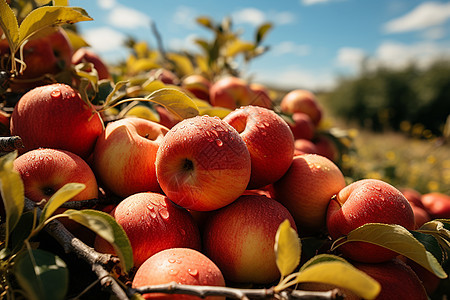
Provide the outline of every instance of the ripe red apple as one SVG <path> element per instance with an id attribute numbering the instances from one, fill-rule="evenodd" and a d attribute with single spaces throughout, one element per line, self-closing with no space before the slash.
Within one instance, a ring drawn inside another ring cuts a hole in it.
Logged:
<path id="1" fill-rule="evenodd" d="M 71 58 L 73 53 L 73 49 L 68 38 L 66 33 L 62 29 L 58 29 L 48 35 L 29 40 L 23 48 L 23 60 L 26 64 L 26 68 L 23 73 L 18 76 L 12 83 L 11 87 L 14 92 L 25 92 L 35 87 L 50 83 L 48 79 L 43 78 L 45 74 L 55 75 L 67 69 L 71 66 Z M 11 53 L 6 39 L 0 39 L 0 56 Z M 18 57 L 18 52 L 15 57 Z"/>
<path id="2" fill-rule="evenodd" d="M 437 192 L 430 192 L 422 195 L 421 200 L 426 209 L 432 218 L 432 219 L 441 218 L 450 218 L 450 196 L 446 194 Z"/>
<path id="3" fill-rule="evenodd" d="M 204 225 L 203 240 L 204 253 L 220 268 L 226 280 L 231 282 L 265 284 L 270 283 L 278 279 L 280 274 L 277 268 L 274 247 L 276 233 L 280 224 L 287 218 L 290 222 L 292 227 L 296 229 L 293 218 L 287 209 L 278 202 L 265 196 L 259 195 L 243 195 L 231 204 L 211 213 Z"/>
<path id="4" fill-rule="evenodd" d="M 422 283 L 416 274 L 409 266 L 399 259 L 395 258 L 386 262 L 380 263 L 360 263 L 354 262 L 353 265 L 360 270 L 366 273 L 381 284 L 381 290 L 376 299 L 391 300 L 407 299 L 412 300 L 427 300 L 428 296 Z"/>
<path id="5" fill-rule="evenodd" d="M 211 82 L 205 77 L 201 75 L 197 74 L 193 74 L 186 77 L 182 80 L 181 86 L 185 89 L 190 92 L 196 97 L 198 98 L 209 102 L 209 93 L 211 85 Z"/>
<path id="6" fill-rule="evenodd" d="M 307 154 L 318 154 L 317 151 L 316 145 L 311 141 L 306 139 L 296 139 L 294 142 L 294 149 L 295 147 L 294 153 L 295 157 L 296 155 Z"/>
<path id="7" fill-rule="evenodd" d="M 238 107 L 250 104 L 252 97 L 252 92 L 247 84 L 247 82 L 242 79 L 238 77 L 231 76 L 227 76 L 213 83 L 210 89 L 210 103 L 214 106 L 218 106 L 228 108 L 233 110 Z"/>
<path id="8" fill-rule="evenodd" d="M 157 150 L 165 135 L 169 129 L 155 122 L 140 118 L 130 117 L 108 123 L 105 129 L 98 139 L 94 151 L 93 159 L 95 172 L 102 184 L 118 196 L 126 197 L 139 192 L 144 192 L 148 191 L 157 192 L 161 191 L 159 184 L 156 177 L 155 163 Z"/>
<path id="9" fill-rule="evenodd" d="M 300 89 L 296 89 L 291 91 L 284 96 L 281 101 L 280 106 L 281 110 L 286 113 L 291 114 L 297 112 L 301 112 L 309 115 L 314 124 L 317 126 L 320 122 L 322 118 L 322 109 L 318 103 L 315 95 L 311 92 L 307 90 Z"/>
<path id="10" fill-rule="evenodd" d="M 421 200 L 422 196 L 422 194 L 416 190 L 412 188 L 405 187 L 403 188 L 399 188 L 399 189 L 411 205 L 414 205 L 423 209 L 425 209 L 425 207 L 422 202 Z"/>
<path id="11" fill-rule="evenodd" d="M 217 209 L 231 203 L 241 195 L 248 185 L 251 171 L 251 161 L 249 152 L 245 143 L 237 131 L 231 126 L 217 117 L 197 116 L 182 121 L 173 127 L 165 136 L 158 150 L 156 160 L 156 170 L 157 178 L 162 189 L 169 198 L 180 206 L 193 210 L 205 211 Z"/>
<path id="12" fill-rule="evenodd" d="M 187 285 L 220 286 L 224 288 L 225 284 L 223 276 L 219 268 L 206 256 L 200 252 L 189 248 L 172 248 L 158 252 L 146 260 L 137 270 L 133 278 L 132 287 L 135 288 L 151 285 L 164 284 L 174 282 Z M 164 299 L 197 300 L 197 296 L 182 294 L 147 293 L 143 295 L 144 299 Z M 207 297 L 204 299 L 213 300 L 225 299 L 225 297 Z"/>
<path id="13" fill-rule="evenodd" d="M 321 155 L 326 157 L 334 162 L 338 161 L 339 155 L 339 151 L 335 143 L 332 139 L 332 138 L 326 135 L 319 135 L 315 137 L 313 141 L 316 147 L 317 153 Z"/>
<path id="14" fill-rule="evenodd" d="M 251 100 L 249 104 L 256 106 L 266 107 L 264 108 L 272 109 L 273 105 L 272 99 L 269 95 L 269 90 L 264 85 L 257 83 L 250 83 L 249 86 L 250 90 L 252 91 Z"/>
<path id="15" fill-rule="evenodd" d="M 259 188 L 275 182 L 283 176 L 292 162 L 294 150 L 294 138 L 290 129 L 286 122 L 272 110 L 257 106 L 248 105 L 235 110 L 229 113 L 223 120 L 228 123 L 237 130 L 244 141 L 249 151 L 251 159 L 251 177 L 247 188 L 252 189 Z"/>
<path id="16" fill-rule="evenodd" d="M 154 79 L 159 80 L 166 84 L 170 84 L 177 85 L 181 82 L 177 75 L 173 72 L 167 69 L 161 68 L 158 69 L 153 69 L 148 72 L 148 77 L 152 78 L 153 77 Z"/>
<path id="17" fill-rule="evenodd" d="M 176 124 L 181 121 L 177 119 L 176 116 L 169 111 L 164 107 L 159 105 L 156 105 L 154 108 L 159 115 L 160 119 L 159 123 L 164 126 L 170 129 Z"/>
<path id="18" fill-rule="evenodd" d="M 417 229 L 421 227 L 424 224 L 432 220 L 430 216 L 426 210 L 422 208 L 411 203 L 410 203 L 414 214 L 415 224 L 415 229 Z"/>
<path id="19" fill-rule="evenodd" d="M 413 261 L 409 259 L 404 259 L 405 263 L 411 268 L 420 280 L 422 283 L 426 291 L 429 296 L 432 296 L 434 292 L 438 289 L 440 282 L 441 284 L 441 279 L 425 268 L 414 261 Z"/>
<path id="20" fill-rule="evenodd" d="M 400 191 L 391 185 L 383 181 L 374 179 L 363 179 L 350 184 L 340 191 L 332 200 L 329 205 L 327 215 L 327 226 L 330 236 L 334 240 L 367 223 L 376 223 L 395 224 L 400 225 L 412 231 L 415 227 L 414 213 L 409 203 Z M 388 261 L 399 254 L 379 246 L 363 242 L 349 242 L 338 247 L 344 256 L 356 261 L 374 263 Z"/>
<path id="21" fill-rule="evenodd" d="M 84 47 L 77 49 L 73 55 L 71 60 L 72 64 L 76 65 L 82 63 L 92 63 L 97 72 L 99 81 L 100 80 L 105 79 L 110 79 L 111 77 L 108 68 L 104 62 L 99 55 L 92 50 Z"/>
<path id="22" fill-rule="evenodd" d="M 97 139 L 104 129 L 102 120 L 97 112 L 82 100 L 78 92 L 69 86 L 64 84 L 50 84 L 52 85 L 41 86 L 31 90 L 22 96 L 14 108 L 11 118 L 11 134 L 19 136 L 22 138 L 24 146 L 20 153 L 41 147 L 60 149 L 69 151 L 78 155 L 85 159 L 92 153 Z"/>
<path id="23" fill-rule="evenodd" d="M 297 112 L 292 114 L 292 122 L 288 122 L 288 124 L 293 134 L 295 139 L 301 139 L 312 140 L 315 134 L 315 130 L 316 128 L 309 115 L 299 112 Z"/>
<path id="24" fill-rule="evenodd" d="M 346 184 L 344 176 L 339 168 L 331 161 L 325 157 L 314 154 L 305 154 L 295 156 L 290 167 L 284 176 L 278 181 L 273 184 L 275 199 L 284 205 L 290 211 L 294 218 L 301 235 L 305 235 L 319 232 L 325 230 L 327 207 L 331 198 L 341 190 Z"/>
<path id="25" fill-rule="evenodd" d="M 200 235 L 197 227 L 188 211 L 176 205 L 163 195 L 158 193 L 148 192 L 134 194 L 121 201 L 110 213 L 123 228 L 129 238 L 133 252 L 134 260 L 134 266 L 138 267 L 151 256 L 164 249 L 179 247 L 189 248 L 200 250 Z M 95 247 L 99 252 L 108 253 L 114 253 L 111 246 L 103 239 L 98 236 L 95 240 Z"/>

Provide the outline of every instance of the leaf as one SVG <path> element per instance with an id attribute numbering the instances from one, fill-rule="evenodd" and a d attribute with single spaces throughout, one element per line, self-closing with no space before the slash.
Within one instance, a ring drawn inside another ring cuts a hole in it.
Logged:
<path id="1" fill-rule="evenodd" d="M 271 23 L 265 23 L 261 25 L 260 25 L 257 30 L 256 35 L 255 42 L 258 46 L 265 37 L 267 33 L 273 26 Z"/>
<path id="2" fill-rule="evenodd" d="M 244 41 L 237 39 L 235 40 L 229 44 L 226 50 L 226 54 L 224 54 L 228 57 L 233 57 L 238 54 L 243 52 L 247 52 L 252 51 L 255 47 L 254 43 Z"/>
<path id="3" fill-rule="evenodd" d="M 213 21 L 208 17 L 204 16 L 201 16 L 196 18 L 196 22 L 201 25 L 207 28 L 215 30 L 214 29 Z"/>
<path id="4" fill-rule="evenodd" d="M 199 114 L 198 108 L 197 107 L 193 100 L 184 93 L 176 89 L 170 88 L 163 88 L 165 89 L 160 89 L 150 94 L 146 99 L 159 104 L 167 108 L 171 112 L 177 116 L 181 119 L 185 119 L 193 117 Z"/>
<path id="5" fill-rule="evenodd" d="M 45 6 L 32 10 L 22 22 L 19 28 L 19 39 L 18 44 L 20 44 L 31 37 L 35 33 L 48 27 L 66 24 L 71 24 L 82 21 L 93 20 L 84 9 L 78 7 L 50 6 Z"/>
<path id="6" fill-rule="evenodd" d="M 166 85 L 160 80 L 154 79 L 150 79 L 142 85 L 142 88 L 146 91 L 151 93 L 156 91 L 160 89 L 166 88 Z"/>
<path id="7" fill-rule="evenodd" d="M 83 47 L 88 47 L 90 46 L 84 38 L 80 35 L 74 31 L 72 30 L 65 29 L 65 31 L 74 50 L 75 51 Z"/>
<path id="8" fill-rule="evenodd" d="M 9 241 L 9 247 L 12 253 L 16 253 L 23 247 L 25 239 L 28 238 L 35 224 L 32 222 L 36 220 L 35 219 L 34 212 L 30 211 L 23 213 L 14 229 L 11 233 Z"/>
<path id="9" fill-rule="evenodd" d="M 12 53 L 15 53 L 19 46 L 19 27 L 17 19 L 13 11 L 7 3 L 6 0 L 0 0 L 0 27 L 5 35 L 10 48 L 12 49 Z"/>
<path id="10" fill-rule="evenodd" d="M 296 283 L 302 283 L 311 282 L 331 284 L 351 291 L 361 298 L 368 299 L 375 299 L 381 290 L 380 284 L 375 280 L 365 273 L 359 270 L 347 262 L 340 259 L 333 260 L 328 256 L 326 260 L 316 263 L 308 263 L 309 267 L 302 269 L 298 274 L 295 280 Z M 317 255 L 313 260 L 322 260 L 321 255 Z"/>
<path id="11" fill-rule="evenodd" d="M 15 151 L 0 157 L 0 174 L 1 194 L 5 208 L 6 218 L 6 239 L 5 237 L 6 248 L 8 245 L 9 235 L 17 224 L 23 211 L 25 198 L 24 197 L 24 186 L 21 178 L 18 172 L 13 169 L 13 162 L 17 155 L 17 151 Z"/>
<path id="12" fill-rule="evenodd" d="M 175 67 L 178 72 L 182 76 L 188 75 L 194 73 L 194 68 L 191 61 L 190 60 L 187 56 L 174 53 L 167 53 L 167 58 L 174 63 Z"/>
<path id="13" fill-rule="evenodd" d="M 409 231 L 400 225 L 396 225 L 376 223 L 369 223 L 355 229 L 348 234 L 345 242 L 344 243 L 356 241 L 371 243 L 391 250 L 407 257 L 419 264 L 440 278 L 446 278 L 447 275 L 434 256 L 429 252 L 426 249 Z"/>
<path id="14" fill-rule="evenodd" d="M 276 263 L 279 270 L 282 276 L 286 276 L 293 272 L 298 265 L 300 261 L 301 251 L 301 245 L 300 240 L 297 233 L 291 226 L 290 222 L 286 218 L 279 226 L 275 238 L 275 244 L 274 248 L 276 257 Z"/>
<path id="15" fill-rule="evenodd" d="M 315 256 L 310 259 L 305 263 L 304 263 L 300 269 L 300 273 L 301 272 L 307 268 L 311 267 L 312 265 L 325 262 L 329 262 L 340 261 L 345 263 L 349 263 L 343 258 L 335 255 L 327 254 L 320 254 Z"/>
<path id="16" fill-rule="evenodd" d="M 64 299 L 68 290 L 69 276 L 68 270 L 64 261 L 57 256 L 44 250 L 34 249 L 35 250 L 24 251 L 15 258 L 13 272 L 18 282 L 26 294 L 27 299 L 38 300 L 52 299 L 56 300 L 60 299 Z"/>
<path id="17" fill-rule="evenodd" d="M 445 259 L 444 253 L 442 251 L 436 238 L 432 235 L 419 232 L 411 231 L 411 233 L 420 243 L 424 245 L 425 249 L 433 255 L 438 261 L 441 265 L 442 265 Z"/>
<path id="18" fill-rule="evenodd" d="M 133 255 L 130 242 L 124 230 L 111 215 L 100 211 L 87 209 L 78 211 L 69 209 L 64 212 L 64 215 L 77 222 L 89 228 L 112 245 L 118 257 L 119 257 L 122 269 L 127 272 L 133 267 Z"/>
<path id="19" fill-rule="evenodd" d="M 69 5 L 69 1 L 67 0 L 53 0 L 52 3 L 53 1 L 53 6 L 67 6 Z"/>
<path id="20" fill-rule="evenodd" d="M 57 191 L 53 194 L 44 207 L 40 216 L 39 224 L 43 224 L 49 217 L 53 215 L 56 210 L 63 204 L 68 201 L 79 193 L 87 187 L 83 184 L 79 183 L 67 183 Z"/>

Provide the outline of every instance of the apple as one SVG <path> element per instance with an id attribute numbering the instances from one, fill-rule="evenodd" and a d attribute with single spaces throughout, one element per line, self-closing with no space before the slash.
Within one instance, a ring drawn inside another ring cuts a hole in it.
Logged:
<path id="1" fill-rule="evenodd" d="M 248 85 L 246 81 L 238 77 L 232 76 L 224 77 L 213 83 L 210 89 L 210 101 L 211 105 L 216 106 L 228 108 L 232 110 L 236 109 L 238 107 L 250 104 L 252 99 L 252 92 Z"/>
<path id="2" fill-rule="evenodd" d="M 427 300 L 428 298 L 426 291 L 421 281 L 413 270 L 409 266 L 396 257 L 395 259 L 380 263 L 362 263 L 354 262 L 353 265 L 358 269 L 364 272 L 374 279 L 379 282 L 381 286 L 381 290 L 376 299 L 391 300 L 405 299 L 414 300 Z"/>
<path id="3" fill-rule="evenodd" d="M 97 140 L 93 155 L 94 170 L 101 183 L 115 194 L 122 197 L 126 197 L 139 192 L 144 192 L 148 191 L 157 192 L 161 191 L 156 176 L 155 163 L 157 150 L 165 135 L 169 129 L 155 122 L 140 118 L 134 117 L 129 117 L 117 121 L 109 122 L 103 132 Z"/>
<path id="4" fill-rule="evenodd" d="M 307 90 L 301 89 L 296 89 L 291 91 L 284 96 L 281 101 L 280 106 L 281 111 L 290 114 L 301 112 L 309 115 L 314 124 L 317 126 L 320 122 L 322 118 L 322 109 L 318 103 L 315 95 L 311 92 Z"/>
<path id="5" fill-rule="evenodd" d="M 348 185 L 340 191 L 331 201 L 328 208 L 327 217 L 327 225 L 328 231 L 332 239 L 335 240 L 347 234 L 351 231 L 367 223 L 375 223 L 396 224 L 404 227 L 409 230 L 415 229 L 415 223 L 414 214 L 410 204 L 400 191 L 393 186 L 381 180 L 373 179 L 363 179 L 354 182 Z M 398 255 L 397 253 L 379 246 L 363 242 L 350 242 L 342 245 L 338 248 L 346 257 L 359 262 L 375 263 L 387 261 Z"/>
<path id="6" fill-rule="evenodd" d="M 288 121 L 288 124 L 293 134 L 295 139 L 301 139 L 312 140 L 315 134 L 315 130 L 316 128 L 309 115 L 299 112 L 297 112 L 292 114 L 292 122 Z"/>
<path id="7" fill-rule="evenodd" d="M 192 217 L 189 212 L 171 202 L 169 198 L 159 193 L 148 192 L 132 194 L 120 202 L 110 213 L 115 219 L 118 224 L 121 225 L 128 237 L 132 248 L 134 260 L 134 266 L 138 267 L 151 256 L 162 250 L 176 247 L 191 248 L 196 250 L 200 250 L 200 235 L 197 227 Z M 109 243 L 97 235 L 94 246 L 98 252 L 115 254 Z"/>
<path id="8" fill-rule="evenodd" d="M 339 155 L 339 151 L 335 143 L 332 139 L 332 138 L 328 136 L 323 134 L 320 134 L 315 137 L 313 141 L 315 145 L 317 152 L 317 154 L 319 154 L 328 158 L 334 162 L 338 161 Z"/>
<path id="9" fill-rule="evenodd" d="M 304 154 L 295 156 L 290 167 L 283 177 L 273 184 L 274 192 L 274 198 L 286 207 L 294 217 L 297 226 L 301 235 L 315 234 L 325 230 L 327 207 L 331 198 L 341 190 L 346 184 L 344 176 L 339 168 L 331 161 L 327 158 L 316 154 Z"/>
<path id="10" fill-rule="evenodd" d="M 13 80 L 11 84 L 11 88 L 14 92 L 23 93 L 35 87 L 47 84 L 52 82 L 44 77 L 45 74 L 55 75 L 65 70 L 68 70 L 71 65 L 71 58 L 73 54 L 73 49 L 68 37 L 63 29 L 57 29 L 49 34 L 29 40 L 23 47 L 23 60 L 26 65 L 26 69 Z M 0 57 L 7 54 L 10 55 L 10 50 L 6 39 L 0 39 Z M 18 59 L 19 55 L 17 52 L 16 56 Z"/>
<path id="11" fill-rule="evenodd" d="M 11 116 L 11 135 L 16 135 L 21 137 L 25 148 L 19 149 L 20 153 L 41 147 L 66 150 L 78 155 L 85 159 L 92 153 L 98 136 L 103 132 L 104 126 L 101 118 L 97 111 L 82 100 L 79 93 L 68 85 L 62 84 L 52 84 L 35 88 L 23 95 L 15 106 Z"/>
<path id="12" fill-rule="evenodd" d="M 180 80 L 177 75 L 173 72 L 167 69 L 161 68 L 157 69 L 153 69 L 148 72 L 148 77 L 153 78 L 157 80 L 159 80 L 166 84 L 178 85 L 180 82 Z"/>
<path id="13" fill-rule="evenodd" d="M 132 288 L 137 288 L 150 285 L 164 284 L 174 282 L 181 284 L 190 285 L 215 286 L 225 287 L 225 283 L 224 278 L 219 268 L 206 256 L 200 252 L 189 248 L 171 248 L 159 252 L 153 255 L 149 258 L 139 267 L 134 276 L 132 283 Z M 144 299 L 175 299 L 186 300 L 190 299 L 194 300 L 199 299 L 199 297 L 185 294 L 174 294 L 148 293 L 143 295 Z M 225 297 L 215 297 L 211 296 L 204 298 L 210 300 L 217 300 L 221 299 L 225 300 Z"/>
<path id="14" fill-rule="evenodd" d="M 441 284 L 441 279 L 425 268 L 414 261 L 406 258 L 404 260 L 407 265 L 411 268 L 420 280 L 422 283 L 426 291 L 429 296 L 432 296 L 434 292 L 438 289 L 440 282 Z"/>
<path id="15" fill-rule="evenodd" d="M 278 115 L 272 110 L 257 106 L 248 105 L 235 110 L 229 113 L 223 120 L 236 129 L 244 141 L 249 151 L 251 159 L 251 177 L 247 189 L 253 189 L 262 187 L 273 183 L 282 177 L 287 170 L 292 162 L 294 151 L 294 137 L 287 123 Z"/>
<path id="16" fill-rule="evenodd" d="M 316 146 L 312 141 L 305 139 L 296 139 L 294 142 L 294 156 L 304 154 L 318 154 L 318 152 Z"/>
<path id="17" fill-rule="evenodd" d="M 399 188 L 399 189 L 411 205 L 414 205 L 423 209 L 425 209 L 425 207 L 422 202 L 421 200 L 422 196 L 422 194 L 416 190 L 412 188 L 406 187 L 402 187 L 404 188 Z"/>
<path id="18" fill-rule="evenodd" d="M 212 117 L 205 115 L 183 120 L 167 132 L 158 149 L 156 159 L 156 172 L 158 181 L 164 193 L 177 204 L 188 209 L 203 211 L 214 210 L 229 204 L 239 197 L 246 188 L 250 180 L 251 166 L 250 154 L 244 141 L 237 131 L 229 124 L 217 117 Z"/>
<path id="19" fill-rule="evenodd" d="M 252 94 L 250 104 L 252 105 L 264 107 L 270 109 L 272 109 L 273 105 L 272 99 L 269 95 L 269 91 L 264 85 L 257 83 L 251 83 L 250 82 L 249 87 L 252 92 Z"/>
<path id="20" fill-rule="evenodd" d="M 276 264 L 274 248 L 275 237 L 279 226 L 284 220 L 288 219 L 292 227 L 296 230 L 294 221 L 290 213 L 285 207 L 275 200 L 262 195 L 243 195 L 229 205 L 211 213 L 204 225 L 203 238 L 203 252 L 219 267 L 227 281 L 239 283 L 269 284 L 281 277 Z"/>
<path id="21" fill-rule="evenodd" d="M 415 224 L 415 229 L 417 229 L 421 227 L 424 224 L 432 220 L 432 219 L 426 210 L 422 208 L 411 203 L 410 203 L 414 214 Z"/>
<path id="22" fill-rule="evenodd" d="M 85 47 L 82 47 L 75 51 L 71 59 L 71 63 L 75 65 L 82 63 L 92 63 L 97 72 L 99 80 L 106 79 L 110 79 L 111 77 L 107 66 L 104 62 L 99 55 L 92 50 Z"/>
<path id="23" fill-rule="evenodd" d="M 430 192 L 422 195 L 421 200 L 427 211 L 433 219 L 440 218 L 446 219 L 450 218 L 450 196 L 446 194 L 438 192 Z"/>
<path id="24" fill-rule="evenodd" d="M 176 116 L 169 111 L 164 107 L 160 105 L 155 105 L 154 107 L 156 111 L 159 115 L 159 119 L 160 119 L 158 123 L 170 129 L 171 128 L 180 121 Z"/>
<path id="25" fill-rule="evenodd" d="M 199 99 L 205 100 L 205 101 L 209 102 L 209 95 L 211 84 L 211 82 L 205 77 L 199 74 L 191 74 L 182 79 L 182 81 L 181 86 L 192 94 Z"/>

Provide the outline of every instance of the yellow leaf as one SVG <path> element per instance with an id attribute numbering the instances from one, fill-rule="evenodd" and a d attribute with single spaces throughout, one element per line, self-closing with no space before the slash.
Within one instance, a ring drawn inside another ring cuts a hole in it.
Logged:
<path id="1" fill-rule="evenodd" d="M 159 104 L 167 108 L 171 112 L 177 116 L 181 119 L 191 118 L 199 114 L 198 108 L 197 107 L 193 100 L 181 91 L 176 89 L 170 88 L 164 88 L 156 91 L 149 95 L 146 99 Z"/>
<path id="2" fill-rule="evenodd" d="M 192 99 L 199 109 L 199 110 L 202 109 L 207 109 L 212 107 L 209 102 L 205 101 L 206 100 L 199 99 L 194 97 L 193 99 L 192 97 Z"/>
<path id="3" fill-rule="evenodd" d="M 202 115 L 207 115 L 212 117 L 216 116 L 222 119 L 226 117 L 232 110 L 223 107 L 219 107 L 215 106 L 217 107 L 211 107 L 199 108 L 199 114 Z"/>
<path id="4" fill-rule="evenodd" d="M 348 289 L 360 297 L 366 299 L 375 299 L 381 290 L 380 284 L 375 280 L 365 273 L 357 269 L 347 262 L 337 261 L 328 261 L 315 264 L 299 272 L 295 280 L 296 283 L 304 283 L 308 282 L 323 283 L 334 285 L 338 287 Z"/>
<path id="5" fill-rule="evenodd" d="M 198 68 L 202 73 L 208 74 L 210 71 L 208 67 L 208 61 L 206 57 L 201 55 L 196 55 L 195 57 L 195 61 Z"/>
<path id="6" fill-rule="evenodd" d="M 131 62 L 131 58 L 129 61 L 130 62 L 129 67 L 129 71 L 132 73 L 137 73 L 150 70 L 153 69 L 159 68 L 160 66 L 155 60 L 147 58 L 139 58 Z"/>
<path id="7" fill-rule="evenodd" d="M 278 228 L 275 239 L 275 244 L 274 248 L 276 257 L 276 263 L 279 270 L 282 276 L 286 276 L 293 272 L 298 265 L 300 261 L 301 251 L 301 243 L 296 231 L 291 227 L 289 220 L 285 219 Z"/>
<path id="8" fill-rule="evenodd" d="M 194 68 L 190 60 L 187 56 L 181 55 L 174 53 L 167 53 L 167 58 L 172 61 L 175 65 L 175 67 L 179 74 L 182 76 L 188 75 L 193 73 L 194 72 Z"/>
<path id="9" fill-rule="evenodd" d="M 135 51 L 138 58 L 145 58 L 147 55 L 149 49 L 147 43 L 143 41 L 139 42 L 137 42 L 133 47 L 134 51 Z"/>
<path id="10" fill-rule="evenodd" d="M 166 86 L 162 81 L 153 79 L 151 79 L 142 84 L 142 88 L 146 91 L 151 93 L 163 88 L 166 88 Z"/>
<path id="11" fill-rule="evenodd" d="M 8 43 L 14 53 L 19 47 L 19 28 L 17 19 L 13 11 L 10 7 L 5 0 L 0 0 L 0 27 L 5 35 Z"/>
<path id="12" fill-rule="evenodd" d="M 160 118 L 159 114 L 148 107 L 143 105 L 137 105 L 133 107 L 126 113 L 126 116 L 132 116 L 136 117 L 141 118 L 155 122 L 159 122 Z"/>
<path id="13" fill-rule="evenodd" d="M 72 30 L 69 30 L 65 29 L 65 31 L 74 50 L 75 51 L 83 47 L 89 47 L 90 45 L 78 34 Z"/>
<path id="14" fill-rule="evenodd" d="M 228 57 L 232 57 L 238 54 L 243 52 L 247 52 L 252 50 L 255 48 L 254 44 L 250 42 L 247 42 L 237 39 L 230 43 L 226 50 L 226 56 Z"/>

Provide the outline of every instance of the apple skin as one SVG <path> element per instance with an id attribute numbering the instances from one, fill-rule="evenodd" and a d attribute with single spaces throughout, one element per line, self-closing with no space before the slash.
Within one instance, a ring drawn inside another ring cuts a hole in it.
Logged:
<path id="1" fill-rule="evenodd" d="M 250 82 L 249 87 L 252 93 L 250 104 L 255 106 L 259 106 L 264 107 L 270 109 L 272 109 L 273 105 L 272 99 L 269 95 L 269 91 L 264 85 L 257 83 L 251 83 Z"/>
<path id="2" fill-rule="evenodd" d="M 400 191 L 391 185 L 383 181 L 375 179 L 362 179 L 348 185 L 339 192 L 331 201 L 328 208 L 327 217 L 327 226 L 329 234 L 333 240 L 346 235 L 351 231 L 367 223 L 375 223 L 396 224 L 404 227 L 409 230 L 415 229 L 415 222 L 413 210 L 407 200 Z M 398 255 L 397 253 L 379 246 L 362 242 L 352 242 L 341 245 L 338 249 L 346 257 L 356 261 L 370 263 L 377 263 L 387 261 Z"/>
<path id="3" fill-rule="evenodd" d="M 317 126 L 321 122 L 323 112 L 317 101 L 316 96 L 311 92 L 307 90 L 300 89 L 296 89 L 291 91 L 284 96 L 281 101 L 280 106 L 281 111 L 290 114 L 301 112 L 309 115 L 314 124 Z"/>
<path id="4" fill-rule="evenodd" d="M 397 300 L 401 299 L 418 300 L 427 300 L 428 298 L 426 291 L 421 281 L 415 273 L 409 266 L 399 259 L 396 258 L 382 263 L 363 263 L 353 262 L 353 265 L 358 269 L 364 272 L 380 283 L 382 289 L 376 299 L 381 300 Z"/>
<path id="5" fill-rule="evenodd" d="M 250 154 L 251 160 L 251 177 L 247 189 L 253 189 L 262 187 L 275 182 L 283 176 L 291 164 L 294 152 L 294 138 L 290 129 L 286 122 L 272 110 L 257 106 L 248 105 L 235 110 L 229 113 L 223 120 L 235 128 L 245 142 Z"/>
<path id="6" fill-rule="evenodd" d="M 216 286 L 225 287 L 225 282 L 222 274 L 219 268 L 206 256 L 200 252 L 189 248 L 172 248 L 158 252 L 146 260 L 139 268 L 136 272 L 133 279 L 132 287 L 135 288 L 151 285 L 164 284 L 174 282 L 181 284 L 190 285 Z M 148 293 L 143 295 L 144 299 L 152 299 L 167 300 L 171 299 L 190 300 L 200 299 L 196 296 L 181 294 Z M 225 300 L 225 297 L 213 296 L 204 298 L 210 300 Z"/>
<path id="7" fill-rule="evenodd" d="M 153 77 L 153 78 L 161 81 L 166 84 L 170 84 L 177 85 L 181 82 L 178 76 L 173 72 L 167 69 L 161 68 L 157 69 L 153 69 L 148 72 L 148 77 Z"/>
<path id="8" fill-rule="evenodd" d="M 299 112 L 297 112 L 292 114 L 292 122 L 288 122 L 288 124 L 293 134 L 295 139 L 303 139 L 312 140 L 315 134 L 315 130 L 316 128 L 309 115 Z"/>
<path id="9" fill-rule="evenodd" d="M 139 192 L 144 192 L 148 191 L 157 192 L 161 191 L 156 175 L 155 163 L 157 150 L 165 135 L 169 129 L 155 122 L 140 118 L 132 117 L 122 119 L 108 123 L 105 129 L 98 139 L 94 151 L 94 166 L 95 172 L 101 183 L 115 194 L 122 197 L 126 197 Z"/>
<path id="10" fill-rule="evenodd" d="M 245 143 L 237 131 L 230 125 L 219 118 L 204 115 L 186 119 L 174 126 L 165 136 L 158 150 L 156 160 L 156 170 L 157 178 L 162 189 L 167 196 L 177 204 L 190 210 L 208 211 L 217 209 L 229 204 L 239 197 L 246 188 L 250 179 L 251 169 L 251 160 L 249 152 Z"/>
<path id="11" fill-rule="evenodd" d="M 316 146 L 312 141 L 305 139 L 296 139 L 294 142 L 294 148 L 295 148 L 294 152 L 294 156 L 304 154 L 318 154 L 318 152 Z"/>
<path id="12" fill-rule="evenodd" d="M 205 101 L 209 102 L 209 98 L 210 98 L 209 94 L 211 86 L 211 82 L 205 77 L 201 75 L 197 74 L 193 74 L 188 76 L 182 79 L 182 81 L 181 86 L 192 94 L 199 99 L 205 100 Z"/>
<path id="13" fill-rule="evenodd" d="M 108 68 L 104 62 L 99 55 L 90 49 L 83 47 L 75 51 L 71 59 L 71 63 L 75 65 L 82 63 L 92 63 L 97 72 L 99 80 L 106 79 L 110 79 L 111 77 Z"/>
<path id="14" fill-rule="evenodd" d="M 210 89 L 210 101 L 211 105 L 216 106 L 228 108 L 232 110 L 236 109 L 238 107 L 247 105 L 251 103 L 252 96 L 252 92 L 247 84 L 247 82 L 242 79 L 238 77 L 230 76 L 226 76 L 213 83 Z"/>
<path id="15" fill-rule="evenodd" d="M 78 92 L 69 86 L 64 84 L 52 84 L 35 88 L 23 95 L 14 108 L 11 118 L 11 134 L 19 136 L 23 139 L 24 148 L 19 149 L 20 153 L 41 147 L 66 150 L 87 159 L 93 151 L 97 138 L 103 131 L 104 127 L 103 122 L 99 114 L 94 109 L 83 102 Z"/>
<path id="16" fill-rule="evenodd" d="M 344 176 L 339 168 L 331 161 L 325 157 L 314 154 L 304 154 L 295 156 L 290 167 L 284 176 L 279 180 L 273 184 L 274 190 L 274 198 L 286 207 L 291 213 L 294 218 L 300 234 L 305 235 L 318 233 L 325 230 L 327 207 L 331 198 L 341 190 L 346 184 Z"/>
<path id="17" fill-rule="evenodd" d="M 159 123 L 164 126 L 170 129 L 175 125 L 180 122 L 173 114 L 164 107 L 160 105 L 156 105 L 154 108 L 159 115 L 160 119 Z"/>
<path id="18" fill-rule="evenodd" d="M 414 205 L 423 209 L 426 209 L 421 200 L 422 196 L 422 194 L 421 193 L 414 189 L 413 188 L 403 187 L 404 188 L 399 188 L 399 189 L 411 205 Z"/>
<path id="19" fill-rule="evenodd" d="M 121 201 L 110 213 L 124 230 L 129 238 L 133 252 L 134 260 L 134 266 L 138 267 L 153 254 L 165 249 L 178 247 L 189 248 L 200 250 L 201 246 L 201 241 L 199 232 L 197 226 L 189 212 L 171 202 L 169 198 L 159 193 L 147 192 L 143 193 L 137 193 L 130 196 Z M 94 246 L 97 251 L 104 253 L 114 253 L 114 251 L 108 242 L 98 236 L 95 240 Z"/>
<path id="20" fill-rule="evenodd" d="M 430 215 L 432 219 L 441 218 L 446 219 L 450 218 L 450 196 L 446 194 L 437 192 L 432 192 L 428 193 L 422 194 L 421 201 Z"/>
<path id="21" fill-rule="evenodd" d="M 337 162 L 339 157 L 339 151 L 335 143 L 332 139 L 331 137 L 321 134 L 323 135 L 317 135 L 313 140 L 314 143 L 316 147 L 317 153 L 321 155 L 326 157 L 334 162 Z"/>
<path id="22" fill-rule="evenodd" d="M 295 222 L 288 210 L 277 201 L 262 195 L 243 195 L 231 204 L 211 213 L 204 225 L 203 238 L 203 251 L 221 270 L 227 282 L 265 284 L 273 282 L 279 278 L 280 274 L 277 268 L 274 247 L 275 236 L 279 226 L 285 219 L 289 220 L 292 227 L 296 230 Z"/>

